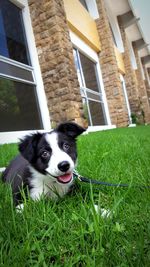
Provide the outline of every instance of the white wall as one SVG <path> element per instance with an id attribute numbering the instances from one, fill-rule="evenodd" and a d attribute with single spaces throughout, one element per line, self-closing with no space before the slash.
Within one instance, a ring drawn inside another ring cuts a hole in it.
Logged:
<path id="1" fill-rule="evenodd" d="M 130 58 L 133 69 L 137 70 L 135 69 L 137 69 L 137 65 L 135 56 L 131 41 L 128 39 L 127 38 L 129 51 L 130 55 Z"/>
<path id="2" fill-rule="evenodd" d="M 124 48 L 121 35 L 117 19 L 116 15 L 112 13 L 112 12 L 109 6 L 107 5 L 106 4 L 106 9 L 108 18 L 112 28 L 115 38 L 117 45 L 117 47 L 121 53 L 124 52 Z"/>

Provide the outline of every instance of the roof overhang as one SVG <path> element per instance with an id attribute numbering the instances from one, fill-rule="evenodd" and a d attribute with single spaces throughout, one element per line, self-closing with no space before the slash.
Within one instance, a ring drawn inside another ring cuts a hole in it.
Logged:
<path id="1" fill-rule="evenodd" d="M 141 60 L 144 65 L 145 65 L 150 62 L 150 55 L 148 55 L 143 57 L 142 56 Z"/>
<path id="2" fill-rule="evenodd" d="M 139 21 L 140 18 L 138 18 L 135 16 L 134 15 L 132 11 L 131 10 L 123 14 L 118 16 L 121 21 L 123 26 L 125 29 L 134 24 L 138 22 L 136 21 Z"/>
<path id="3" fill-rule="evenodd" d="M 109 7 L 115 16 L 120 16 L 128 38 L 131 43 L 134 42 L 134 43 L 137 47 L 139 54 L 140 57 L 145 57 L 150 55 L 150 49 L 145 41 L 145 37 L 141 27 L 140 24 L 139 18 L 137 17 L 136 10 L 134 10 L 134 8 L 132 4 L 132 0 L 118 0 L 120 1 L 114 0 L 115 1 L 109 0 L 105 0 L 106 3 Z M 149 58 L 145 58 L 144 62 L 148 62 L 146 63 L 146 67 L 149 66 L 150 63 L 148 59 L 150 58 L 148 57 Z"/>
<path id="4" fill-rule="evenodd" d="M 133 45 L 136 46 L 137 50 L 140 50 L 148 46 L 148 45 L 144 40 L 142 37 L 141 39 L 139 39 L 135 41 L 133 41 Z"/>

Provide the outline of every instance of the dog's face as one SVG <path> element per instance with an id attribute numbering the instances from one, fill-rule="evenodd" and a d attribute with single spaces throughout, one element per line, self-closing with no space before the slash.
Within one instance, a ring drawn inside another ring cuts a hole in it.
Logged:
<path id="1" fill-rule="evenodd" d="M 72 179 L 72 173 L 75 166 L 76 161 L 77 157 L 76 146 L 76 140 L 77 136 L 84 132 L 85 129 L 74 123 L 64 123 L 59 125 L 56 129 L 49 133 L 43 133 L 45 134 L 38 133 L 28 136 L 26 136 L 24 140 L 22 140 L 19 146 L 19 150 L 22 155 L 32 166 L 34 168 L 41 173 L 50 176 L 50 178 L 55 180 L 56 182 L 64 184 L 70 183 Z"/>

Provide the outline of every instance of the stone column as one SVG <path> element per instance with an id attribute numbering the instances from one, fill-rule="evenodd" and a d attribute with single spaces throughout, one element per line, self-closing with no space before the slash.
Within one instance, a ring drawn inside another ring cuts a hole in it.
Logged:
<path id="1" fill-rule="evenodd" d="M 70 40 L 68 27 L 65 14 L 63 2 L 62 0 L 29 0 L 29 5 L 32 24 L 35 39 L 39 60 L 45 90 L 47 98 L 48 105 L 52 126 L 60 122 L 68 120 L 75 121 L 78 123 L 83 124 L 84 121 L 83 116 L 83 108 L 76 71 L 75 68 L 73 56 L 73 49 L 72 44 Z"/>
<path id="2" fill-rule="evenodd" d="M 104 84 L 108 106 L 110 114 L 112 124 L 115 124 L 120 127 L 123 126 L 127 126 L 129 122 L 125 100 L 119 75 L 119 71 L 116 58 L 114 49 L 114 45 L 112 35 L 110 28 L 108 19 L 104 3 L 104 0 L 97 0 L 97 5 L 99 12 L 100 16 L 101 17 L 96 20 L 97 28 L 99 35 L 101 43 L 101 47 L 102 49 L 99 55 L 100 63 L 102 72 L 102 76 Z"/>

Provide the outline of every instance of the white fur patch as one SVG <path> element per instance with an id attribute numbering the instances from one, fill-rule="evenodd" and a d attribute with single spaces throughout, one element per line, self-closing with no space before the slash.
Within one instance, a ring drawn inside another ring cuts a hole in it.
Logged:
<path id="1" fill-rule="evenodd" d="M 94 206 L 96 213 L 101 214 L 101 215 L 103 218 L 107 218 L 110 217 L 111 213 L 110 210 L 107 210 L 103 208 L 100 208 L 98 205 L 94 204 Z"/>
<path id="2" fill-rule="evenodd" d="M 70 169 L 66 172 L 69 173 L 73 172 L 75 165 L 73 161 L 69 155 L 59 148 L 58 143 L 58 134 L 54 132 L 55 133 L 48 134 L 45 136 L 46 140 L 49 144 L 52 150 L 52 154 L 50 160 L 48 164 L 47 172 L 54 176 L 60 176 L 65 174 L 58 169 L 58 164 L 62 162 L 63 161 L 68 161 L 68 162 L 70 165 Z"/>
<path id="3" fill-rule="evenodd" d="M 57 183 L 57 182 L 56 178 L 50 177 L 52 176 L 42 174 L 34 169 L 33 167 L 30 167 L 30 170 L 32 174 L 32 178 L 30 181 L 32 187 L 33 187 L 30 191 L 30 195 L 33 200 L 37 200 L 40 199 L 41 195 L 46 195 L 50 197 L 52 199 L 56 199 L 59 197 L 63 197 L 68 191 L 70 187 L 70 184 L 71 182 L 67 184 L 63 184 Z"/>
<path id="4" fill-rule="evenodd" d="M 21 213 L 22 212 L 24 208 L 24 204 L 23 203 L 18 205 L 17 204 L 16 209 L 17 213 Z"/>

